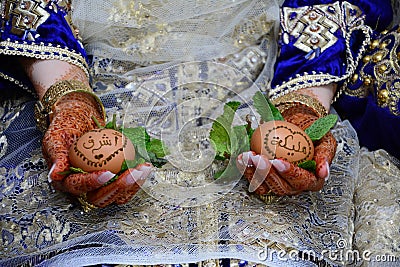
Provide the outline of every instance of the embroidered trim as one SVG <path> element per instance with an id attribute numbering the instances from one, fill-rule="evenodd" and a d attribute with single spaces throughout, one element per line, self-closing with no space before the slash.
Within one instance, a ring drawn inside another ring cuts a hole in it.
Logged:
<path id="1" fill-rule="evenodd" d="M 47 44 L 42 43 L 38 44 L 34 43 L 28 44 L 25 42 L 22 43 L 17 41 L 12 42 L 8 39 L 5 41 L 0 41 L 0 54 L 8 55 L 12 55 L 25 56 L 40 59 L 55 59 L 65 61 L 69 63 L 73 64 L 79 67 L 86 73 L 87 77 L 89 77 L 88 68 L 85 58 L 73 50 L 70 50 L 68 47 L 62 48 L 58 45 L 54 47 L 51 43 Z"/>

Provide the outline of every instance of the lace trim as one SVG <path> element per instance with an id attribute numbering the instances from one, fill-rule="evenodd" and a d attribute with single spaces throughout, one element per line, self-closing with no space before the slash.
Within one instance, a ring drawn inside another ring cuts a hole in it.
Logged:
<path id="1" fill-rule="evenodd" d="M 12 42 L 10 39 L 0 42 L 0 54 L 9 55 L 14 55 L 23 56 L 40 59 L 55 59 L 65 61 L 75 65 L 82 69 L 86 74 L 89 78 L 88 67 L 85 58 L 73 50 L 70 50 L 66 47 L 62 49 L 59 45 L 55 46 L 50 43 L 45 45 L 44 43 L 36 44 L 37 43 L 28 44 L 25 42 L 22 43 L 17 41 Z"/>

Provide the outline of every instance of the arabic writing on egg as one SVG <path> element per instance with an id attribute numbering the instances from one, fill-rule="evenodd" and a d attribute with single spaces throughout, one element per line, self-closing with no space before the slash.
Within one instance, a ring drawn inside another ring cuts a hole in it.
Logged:
<path id="1" fill-rule="evenodd" d="M 83 148 L 88 149 L 86 150 L 91 150 L 92 154 L 94 154 L 99 151 L 104 147 L 112 147 L 112 146 L 116 147 L 121 136 L 119 133 L 113 133 L 114 137 L 114 144 L 113 144 L 111 139 L 105 134 L 104 133 L 102 137 L 97 143 L 98 146 L 96 146 L 96 140 L 91 136 L 90 135 L 88 140 L 82 144 Z M 98 159 L 102 158 L 102 154 L 98 154 L 100 155 L 94 155 L 95 158 Z"/>
<path id="2" fill-rule="evenodd" d="M 287 135 L 284 140 L 280 139 L 281 138 L 277 136 L 273 137 L 270 143 L 270 144 L 274 146 L 277 145 L 287 150 L 296 152 L 301 153 L 306 155 L 307 154 L 307 150 L 306 146 L 301 146 L 301 142 L 299 140 L 297 143 L 297 147 L 295 146 L 296 144 L 293 144 L 294 136 L 292 135 Z"/>

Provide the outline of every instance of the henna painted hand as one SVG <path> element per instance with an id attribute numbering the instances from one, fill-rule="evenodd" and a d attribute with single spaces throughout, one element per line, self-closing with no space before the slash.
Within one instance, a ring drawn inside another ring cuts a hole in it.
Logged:
<path id="1" fill-rule="evenodd" d="M 86 132 L 97 127 L 93 119 L 94 116 L 101 124 L 105 124 L 98 108 L 96 102 L 89 94 L 76 92 L 65 95 L 54 106 L 50 125 L 44 136 L 42 146 L 43 154 L 47 161 L 50 167 L 49 178 L 56 189 L 67 192 L 77 196 L 87 193 L 87 198 L 88 202 L 99 207 L 104 207 L 112 203 L 121 204 L 125 203 L 139 190 L 140 186 L 151 171 L 152 167 L 149 163 L 142 164 L 133 169 L 130 169 L 121 174 L 117 180 L 105 186 L 104 185 L 116 175 L 106 170 L 89 173 L 81 174 L 62 175 L 69 170 L 70 166 L 68 155 L 69 148 L 75 141 Z"/>
<path id="2" fill-rule="evenodd" d="M 243 171 L 245 177 L 250 183 L 250 191 L 254 191 L 258 194 L 263 195 L 272 192 L 278 195 L 295 195 L 305 191 L 317 191 L 321 190 L 330 173 L 329 167 L 335 155 L 337 144 L 335 139 L 330 131 L 321 139 L 314 143 L 315 150 L 314 157 L 317 166 L 315 174 L 299 167 L 283 159 L 268 160 L 268 158 L 262 155 L 256 155 L 256 153 L 251 151 L 243 153 L 237 157 L 237 165 L 240 171 Z M 283 112 L 285 120 L 298 126 L 303 130 L 310 126 L 318 117 L 305 108 L 298 108 L 296 107 Z"/>

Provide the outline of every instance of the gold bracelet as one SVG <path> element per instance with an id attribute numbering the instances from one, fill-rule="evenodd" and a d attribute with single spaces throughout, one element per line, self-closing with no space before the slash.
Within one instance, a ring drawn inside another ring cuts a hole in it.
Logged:
<path id="1" fill-rule="evenodd" d="M 42 99 L 42 100 L 37 102 L 34 110 L 37 126 L 42 132 L 46 131 L 50 122 L 49 120 L 49 116 L 52 112 L 52 108 L 55 103 L 62 97 L 70 93 L 75 92 L 83 92 L 91 95 L 96 101 L 98 105 L 98 109 L 102 115 L 105 120 L 105 110 L 103 105 L 101 101 L 96 94 L 93 93 L 91 88 L 86 85 L 82 82 L 75 80 L 64 80 L 54 84 L 47 90 Z"/>
<path id="2" fill-rule="evenodd" d="M 327 115 L 328 113 L 324 106 L 316 99 L 310 96 L 296 93 L 292 92 L 284 95 L 273 100 L 272 101 L 272 102 L 278 110 L 282 113 L 286 110 L 294 106 L 298 105 L 298 104 L 307 106 L 307 107 L 311 108 L 318 117 L 323 117 Z"/>

